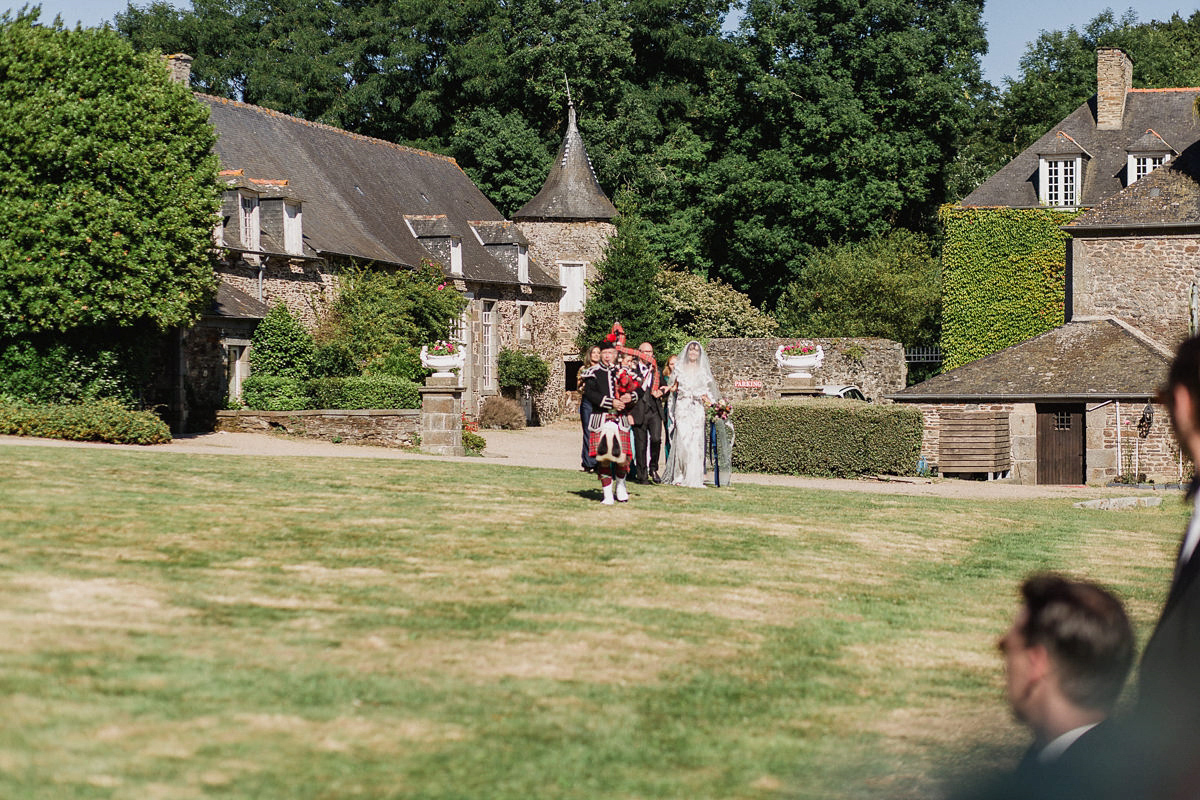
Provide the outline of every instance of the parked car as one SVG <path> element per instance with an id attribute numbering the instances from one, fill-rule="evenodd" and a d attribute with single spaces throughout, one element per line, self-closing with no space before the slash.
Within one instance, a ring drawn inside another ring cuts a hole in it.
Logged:
<path id="1" fill-rule="evenodd" d="M 852 385 L 826 385 L 822 387 L 822 394 L 825 396 L 836 397 L 855 400 L 866 401 L 866 398 L 862 391 L 859 387 Z"/>

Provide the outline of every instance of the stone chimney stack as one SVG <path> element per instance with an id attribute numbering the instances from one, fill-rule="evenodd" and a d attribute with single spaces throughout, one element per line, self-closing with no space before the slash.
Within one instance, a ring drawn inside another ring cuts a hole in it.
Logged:
<path id="1" fill-rule="evenodd" d="M 183 53 L 178 53 L 174 54 L 162 56 L 166 61 L 170 74 L 171 80 L 181 84 L 186 87 L 190 87 L 190 76 L 193 57 Z"/>
<path id="2" fill-rule="evenodd" d="M 1120 130 L 1123 125 L 1123 117 L 1127 94 L 1132 87 L 1133 67 L 1132 62 L 1126 54 L 1117 48 L 1105 47 L 1097 49 L 1097 99 L 1096 103 L 1097 125 L 1098 130 Z"/>

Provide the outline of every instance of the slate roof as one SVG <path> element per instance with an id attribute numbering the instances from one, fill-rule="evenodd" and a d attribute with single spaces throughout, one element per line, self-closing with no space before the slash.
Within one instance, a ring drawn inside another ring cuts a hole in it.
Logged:
<path id="1" fill-rule="evenodd" d="M 605 221 L 613 219 L 618 213 L 599 185 L 576 124 L 576 114 L 573 104 L 569 104 L 567 130 L 555 161 L 541 190 L 513 216 L 514 220 L 529 221 Z"/>
<path id="2" fill-rule="evenodd" d="M 262 320 L 270 310 L 268 306 L 226 282 L 220 280 L 216 296 L 207 316 Z"/>
<path id="3" fill-rule="evenodd" d="M 1053 330 L 890 395 L 896 402 L 987 402 L 1090 401 L 1114 399 L 1149 400 L 1165 381 L 1172 354 L 1167 349 L 1130 326 L 1112 317 L 1075 320 Z"/>
<path id="4" fill-rule="evenodd" d="M 411 232 L 403 217 L 445 217 L 445 224 L 463 243 L 463 280 L 482 283 L 518 283 L 517 269 L 492 257 L 468 228 L 468 220 L 503 220 L 502 216 L 452 158 L 352 133 L 252 105 L 196 93 L 196 98 L 210 108 L 210 120 L 219 135 L 216 150 L 224 169 L 241 170 L 246 179 L 287 180 L 287 194 L 303 201 L 304 241 L 320 252 L 413 267 L 432 255 Z M 561 283 L 536 262 L 530 263 L 530 284 L 558 288 Z M 451 265 L 443 263 L 447 276 Z"/>
<path id="5" fill-rule="evenodd" d="M 1200 125 L 1193 113 L 1193 104 L 1200 92 L 1200 88 L 1175 89 L 1131 89 L 1127 95 L 1122 130 L 1097 130 L 1094 96 L 961 201 L 961 206 L 980 207 L 1040 207 L 1036 183 L 1040 154 L 1051 154 L 1065 145 L 1058 133 L 1065 133 L 1089 158 L 1085 159 L 1083 188 L 1079 200 L 1081 206 L 1091 207 L 1125 187 L 1128 151 L 1147 152 L 1143 147 L 1147 130 L 1153 130 L 1161 143 L 1153 149 L 1161 151 L 1163 142 L 1176 152 L 1181 152 L 1200 139 Z"/>
<path id="6" fill-rule="evenodd" d="M 1097 206 L 1081 214 L 1064 228 L 1075 237 L 1105 230 L 1121 230 L 1135 228 L 1176 229 L 1200 226 L 1200 142 L 1190 146 L 1169 163 L 1155 170 L 1130 186 L 1107 198 Z"/>

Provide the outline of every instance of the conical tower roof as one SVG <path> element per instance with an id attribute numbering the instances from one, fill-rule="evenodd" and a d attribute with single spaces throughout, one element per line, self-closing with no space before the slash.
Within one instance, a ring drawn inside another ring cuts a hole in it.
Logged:
<path id="1" fill-rule="evenodd" d="M 619 213 L 602 190 L 595 175 L 576 124 L 576 116 L 573 103 L 568 103 L 568 128 L 556 159 L 541 190 L 513 216 L 515 221 L 558 221 L 611 220 Z"/>

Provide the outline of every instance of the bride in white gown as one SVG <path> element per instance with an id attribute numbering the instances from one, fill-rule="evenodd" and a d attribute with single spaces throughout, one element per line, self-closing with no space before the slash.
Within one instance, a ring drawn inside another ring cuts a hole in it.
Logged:
<path id="1" fill-rule="evenodd" d="M 711 371 L 706 353 L 698 341 L 690 341 L 679 355 L 676 370 L 672 378 L 672 389 L 669 400 L 672 429 L 670 436 L 671 447 L 670 456 L 663 474 L 663 483 L 703 489 L 706 475 L 705 456 L 706 407 L 720 398 L 720 393 Z"/>

